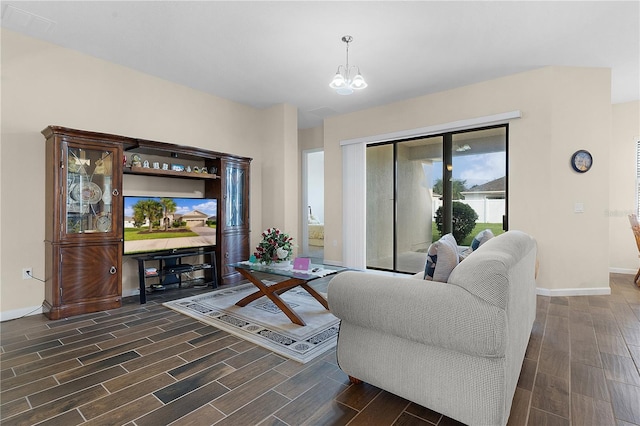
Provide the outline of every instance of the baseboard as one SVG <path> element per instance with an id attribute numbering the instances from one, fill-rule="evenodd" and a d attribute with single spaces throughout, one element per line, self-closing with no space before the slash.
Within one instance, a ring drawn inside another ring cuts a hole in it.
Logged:
<path id="1" fill-rule="evenodd" d="M 38 306 L 35 306 L 13 310 L 4 312 L 0 312 L 0 322 L 8 321 L 27 316 L 43 314 L 42 304 Z"/>
<path id="2" fill-rule="evenodd" d="M 626 274 L 631 275 L 635 275 L 637 272 L 637 270 L 630 269 L 624 268 L 618 268 L 610 267 L 609 270 L 610 273 Z"/>
<path id="3" fill-rule="evenodd" d="M 555 297 L 562 296 L 588 296 L 607 295 L 611 295 L 611 289 L 608 287 L 602 287 L 600 288 L 577 288 L 557 289 L 537 288 L 536 292 L 538 295 Z"/>

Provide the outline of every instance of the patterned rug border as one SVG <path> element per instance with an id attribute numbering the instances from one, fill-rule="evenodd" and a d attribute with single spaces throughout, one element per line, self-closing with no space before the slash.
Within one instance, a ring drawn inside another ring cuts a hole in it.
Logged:
<path id="1" fill-rule="evenodd" d="M 252 283 L 231 288 L 216 290 L 203 294 L 163 303 L 166 307 L 263 347 L 276 353 L 304 364 L 321 355 L 336 345 L 339 328 L 339 320 L 328 311 L 325 313 L 333 318 L 321 327 L 313 327 L 309 325 L 303 327 L 291 323 L 287 323 L 288 330 L 277 325 L 250 316 L 254 311 L 250 308 L 281 312 L 273 302 L 264 297 L 242 308 L 235 306 L 214 306 L 215 300 L 220 298 L 255 290 Z M 314 303 L 319 303 L 303 289 L 298 287 L 290 290 L 281 296 L 284 300 L 303 296 L 311 298 Z M 239 300 L 243 297 L 239 296 L 234 300 Z M 289 301 L 292 306 L 295 302 Z"/>

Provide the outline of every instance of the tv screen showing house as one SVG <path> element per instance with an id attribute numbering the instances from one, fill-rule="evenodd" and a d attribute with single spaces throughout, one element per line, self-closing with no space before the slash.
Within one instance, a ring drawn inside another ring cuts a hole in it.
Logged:
<path id="1" fill-rule="evenodd" d="M 211 246 L 216 245 L 217 199 L 138 196 L 124 196 L 124 254 L 137 254 L 150 252 Z"/>

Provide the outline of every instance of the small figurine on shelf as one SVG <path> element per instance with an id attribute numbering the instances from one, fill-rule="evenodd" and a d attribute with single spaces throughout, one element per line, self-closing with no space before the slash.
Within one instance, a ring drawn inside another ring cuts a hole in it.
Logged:
<path id="1" fill-rule="evenodd" d="M 149 168 L 150 166 L 148 159 L 147 161 L 146 159 L 143 163 L 143 168 Z"/>
<path id="2" fill-rule="evenodd" d="M 141 167 L 142 165 L 142 163 L 140 155 L 136 154 L 135 153 L 132 157 L 132 161 L 131 166 L 134 167 Z"/>

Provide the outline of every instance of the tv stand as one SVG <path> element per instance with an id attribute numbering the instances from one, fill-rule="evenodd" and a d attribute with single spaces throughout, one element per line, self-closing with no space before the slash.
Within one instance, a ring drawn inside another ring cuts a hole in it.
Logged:
<path id="1" fill-rule="evenodd" d="M 146 304 L 146 293 L 147 289 L 146 280 L 150 278 L 157 278 L 160 282 L 149 287 L 153 290 L 162 290 L 168 286 L 177 285 L 180 289 L 183 284 L 190 284 L 216 288 L 218 287 L 215 250 L 206 248 L 198 250 L 189 249 L 184 251 L 174 250 L 160 253 L 156 253 L 135 257 L 138 262 L 139 285 L 140 291 L 140 304 Z M 191 273 L 197 271 L 205 271 L 203 278 L 192 278 L 187 280 L 183 280 L 183 274 Z M 203 263 L 195 264 L 187 264 L 182 262 L 185 257 L 203 257 Z M 157 262 L 157 268 L 149 266 L 148 262 Z"/>

